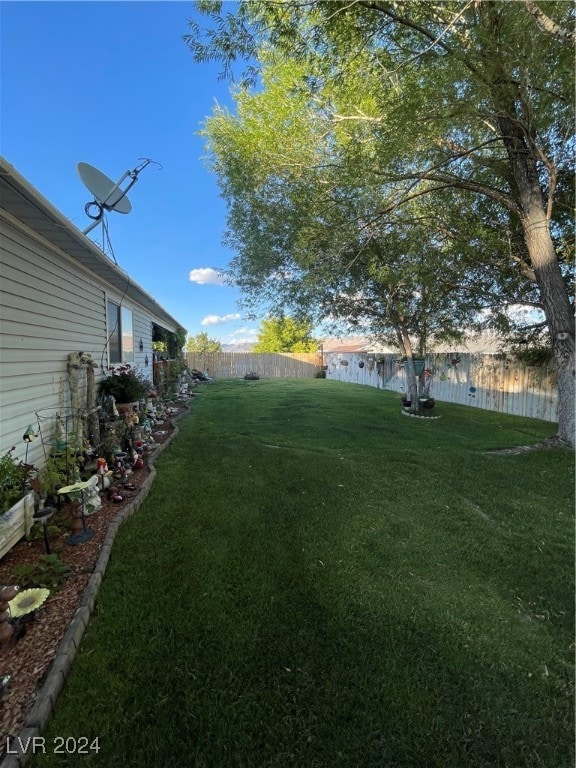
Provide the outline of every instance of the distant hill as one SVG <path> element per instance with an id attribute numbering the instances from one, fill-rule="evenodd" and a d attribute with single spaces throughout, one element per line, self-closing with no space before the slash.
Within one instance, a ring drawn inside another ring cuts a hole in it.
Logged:
<path id="1" fill-rule="evenodd" d="M 247 352 L 252 352 L 254 344 L 250 343 L 239 343 L 237 344 L 222 344 L 221 348 L 223 352 L 230 352 L 234 353 Z"/>

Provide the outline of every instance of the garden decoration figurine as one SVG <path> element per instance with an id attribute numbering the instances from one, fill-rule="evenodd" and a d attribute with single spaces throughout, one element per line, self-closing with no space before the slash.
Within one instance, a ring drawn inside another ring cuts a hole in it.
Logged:
<path id="1" fill-rule="evenodd" d="M 33 613 L 41 607 L 50 594 L 50 590 L 43 588 L 33 588 L 20 591 L 9 601 L 8 606 L 12 618 L 20 618 Z"/>
<path id="2" fill-rule="evenodd" d="M 108 471 L 108 467 L 106 459 L 100 456 L 97 460 L 97 474 L 100 478 L 102 490 L 104 490 L 104 477 Z"/>
<path id="3" fill-rule="evenodd" d="M 0 675 L 0 702 L 12 678 L 10 674 Z"/>
<path id="4" fill-rule="evenodd" d="M 95 489 L 98 482 L 98 476 L 95 475 L 85 482 L 78 482 L 72 485 L 66 486 L 58 490 L 58 495 L 69 495 L 73 498 L 72 529 L 72 534 L 65 540 L 69 545 L 75 546 L 91 539 L 95 534 L 94 530 L 86 527 L 85 518 L 88 507 L 87 492 L 92 489 Z"/>
<path id="5" fill-rule="evenodd" d="M 427 368 L 423 370 L 424 385 L 422 391 L 419 397 L 419 402 L 422 408 L 430 410 L 435 406 L 435 400 L 430 395 L 430 388 L 433 376 L 433 369 Z"/>
<path id="6" fill-rule="evenodd" d="M 89 516 L 95 513 L 102 505 L 102 501 L 99 495 L 98 489 L 99 483 L 99 479 L 97 475 L 94 475 L 87 481 L 88 485 L 83 494 L 82 502 L 83 504 L 83 512 L 84 516 Z"/>
<path id="7" fill-rule="evenodd" d="M 29 444 L 37 437 L 32 426 L 33 425 L 29 425 L 23 435 L 23 440 L 26 444 L 26 449 L 24 463 L 26 467 L 27 465 Z M 23 478 L 23 484 L 22 488 L 24 491 L 25 483 L 25 478 Z"/>
<path id="8" fill-rule="evenodd" d="M 10 615 L 9 604 L 17 595 L 19 590 L 19 586 L 5 586 L 0 591 L 0 650 L 8 647 L 14 633 L 14 628 L 9 621 Z"/>
<path id="9" fill-rule="evenodd" d="M 132 418 L 134 411 L 134 404 L 146 399 L 149 394 L 152 384 L 139 369 L 133 369 L 128 363 L 120 366 L 109 366 L 110 374 L 100 382 L 100 395 L 103 408 L 114 416 L 119 412 L 123 414 L 128 413 Z"/>
<path id="10" fill-rule="evenodd" d="M 127 471 L 125 464 L 125 460 L 128 454 L 123 451 L 119 451 L 115 453 L 114 460 L 115 471 L 114 472 L 114 477 L 118 479 L 122 480 L 126 477 Z"/>
<path id="11" fill-rule="evenodd" d="M 120 503 L 125 499 L 120 493 L 119 487 L 115 486 L 110 486 L 108 490 L 108 496 L 110 500 L 114 503 Z"/>

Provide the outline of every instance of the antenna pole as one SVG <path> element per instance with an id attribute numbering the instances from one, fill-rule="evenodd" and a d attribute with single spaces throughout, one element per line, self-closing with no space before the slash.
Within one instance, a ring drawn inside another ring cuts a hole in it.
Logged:
<path id="1" fill-rule="evenodd" d="M 89 233 L 92 230 L 100 223 L 101 219 L 101 217 L 100 217 L 94 221 L 91 225 L 84 230 L 83 229 L 83 234 L 85 235 Z"/>
<path id="2" fill-rule="evenodd" d="M 102 200 L 102 205 L 107 208 L 107 202 L 111 197 L 115 191 L 119 189 L 122 182 L 129 176 L 131 176 L 131 172 L 127 171 L 112 188 L 103 202 Z M 129 190 L 133 185 L 137 179 L 134 178 L 125 190 L 121 190 L 123 193 L 121 199 L 126 195 Z"/>

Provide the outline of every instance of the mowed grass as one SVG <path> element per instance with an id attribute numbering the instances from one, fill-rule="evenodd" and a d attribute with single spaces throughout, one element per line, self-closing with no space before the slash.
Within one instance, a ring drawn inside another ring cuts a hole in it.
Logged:
<path id="1" fill-rule="evenodd" d="M 142 508 L 119 531 L 94 614 L 46 735 L 47 754 L 35 757 L 32 766 L 109 766 L 224 768 L 505 768 L 573 766 L 573 453 L 552 449 L 512 456 L 487 453 L 495 449 L 536 442 L 554 432 L 554 425 L 439 402 L 437 421 L 404 418 L 395 394 L 326 380 L 294 381 L 226 381 L 202 388 L 171 447 L 158 459 L 156 483 Z M 54 737 L 99 737 L 99 753 L 53 755 Z"/>

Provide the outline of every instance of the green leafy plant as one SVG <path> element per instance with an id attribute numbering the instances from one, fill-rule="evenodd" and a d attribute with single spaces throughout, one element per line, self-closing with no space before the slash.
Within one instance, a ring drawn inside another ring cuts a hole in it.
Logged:
<path id="1" fill-rule="evenodd" d="M 113 396 L 118 403 L 130 403 L 137 402 L 146 398 L 153 386 L 149 379 L 139 370 L 126 367 L 118 372 L 115 372 L 103 379 L 100 383 L 100 394 L 106 396 Z"/>
<path id="2" fill-rule="evenodd" d="M 181 378 L 189 370 L 186 362 L 180 358 L 175 360 L 163 361 L 155 364 L 155 389 L 159 396 L 164 399 L 173 399 L 176 395 Z"/>
<path id="3" fill-rule="evenodd" d="M 50 522 L 47 526 L 47 530 L 50 540 L 63 534 L 70 528 L 70 524 L 68 520 L 63 520 L 59 522 Z M 42 525 L 33 525 L 27 538 L 27 540 L 31 542 L 44 540 L 44 530 Z"/>
<path id="4" fill-rule="evenodd" d="M 42 555 L 38 563 L 21 565 L 14 568 L 14 576 L 19 585 L 23 588 L 39 587 L 52 589 L 52 590 L 60 588 L 65 580 L 71 575 L 72 571 L 66 564 L 62 562 L 56 553 Z"/>
<path id="5" fill-rule="evenodd" d="M 63 453 L 52 453 L 47 459 L 44 465 L 39 472 L 39 480 L 40 496 L 43 498 L 54 497 L 59 487 L 67 484 L 72 481 L 77 473 L 77 465 L 70 449 L 68 449 Z"/>
<path id="6" fill-rule="evenodd" d="M 24 495 L 25 491 L 25 485 L 29 475 L 27 467 L 21 462 L 17 462 L 12 453 L 17 449 L 13 445 L 0 459 L 0 514 L 4 513 Z"/>

